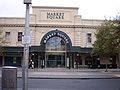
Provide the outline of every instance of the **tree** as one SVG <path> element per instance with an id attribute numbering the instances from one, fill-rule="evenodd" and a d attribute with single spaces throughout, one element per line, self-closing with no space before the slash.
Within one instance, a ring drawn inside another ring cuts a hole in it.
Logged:
<path id="1" fill-rule="evenodd" d="M 119 65 L 119 69 L 120 67 L 120 16 L 119 18 L 113 21 L 114 27 L 114 37 L 113 35 L 114 39 L 113 37 L 114 41 L 114 45 L 116 48 L 116 52 L 118 53 Z"/>
<path id="2" fill-rule="evenodd" d="M 110 21 L 108 21 L 106 22 L 99 27 L 98 27 L 97 31 L 95 35 L 96 35 L 96 39 L 97 39 L 93 45 L 93 54 L 98 55 L 105 55 L 108 54 L 106 55 L 114 53 L 115 46 L 114 48 L 113 44 L 113 40 L 112 42 L 113 38 L 113 33 L 114 29 L 113 31 L 113 26 L 112 26 Z"/>
<path id="3" fill-rule="evenodd" d="M 97 31 L 95 35 L 96 35 L 96 39 L 97 39 L 93 45 L 93 49 L 92 53 L 93 55 L 97 55 L 104 56 L 102 55 L 109 57 L 111 55 L 115 55 L 117 53 L 119 57 L 119 64 L 120 62 L 120 20 L 118 19 L 114 19 L 116 20 L 111 20 L 107 21 L 107 20 L 99 27 L 98 27 Z"/>

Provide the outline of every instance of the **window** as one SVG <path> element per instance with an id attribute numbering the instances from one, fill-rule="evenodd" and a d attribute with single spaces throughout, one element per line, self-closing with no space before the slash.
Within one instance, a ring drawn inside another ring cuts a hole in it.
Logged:
<path id="1" fill-rule="evenodd" d="M 65 42 L 62 38 L 58 37 L 53 37 L 49 39 L 46 44 L 46 50 L 49 51 L 65 51 L 66 50 L 66 46 Z"/>
<path id="2" fill-rule="evenodd" d="M 92 42 L 92 38 L 91 35 L 92 37 L 91 33 L 87 33 L 87 43 L 91 43 Z"/>
<path id="3" fill-rule="evenodd" d="M 10 32 L 6 32 L 5 35 L 5 40 L 6 42 L 10 42 Z"/>
<path id="4" fill-rule="evenodd" d="M 18 32 L 18 41 L 22 41 L 22 32 Z"/>
<path id="5" fill-rule="evenodd" d="M 86 57 L 85 60 L 85 65 L 89 65 L 92 64 L 92 58 L 90 57 Z"/>
<path id="6" fill-rule="evenodd" d="M 80 54 L 76 54 L 76 65 L 82 65 L 82 60 Z"/>

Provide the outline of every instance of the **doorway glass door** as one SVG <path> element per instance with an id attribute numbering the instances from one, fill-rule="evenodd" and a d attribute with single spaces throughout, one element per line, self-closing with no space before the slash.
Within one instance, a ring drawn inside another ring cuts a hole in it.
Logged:
<path id="1" fill-rule="evenodd" d="M 46 46 L 46 50 L 45 57 L 46 61 L 45 59 L 46 67 L 65 67 L 66 53 L 66 44 L 64 40 L 62 38 L 55 36 L 56 37 L 52 37 L 47 41 Z"/>
<path id="2" fill-rule="evenodd" d="M 53 67 L 64 68 L 65 66 L 65 52 L 61 52 L 61 53 L 56 52 L 52 53 L 54 52 L 50 52 L 46 54 L 46 66 L 49 67 L 55 68 Z"/>

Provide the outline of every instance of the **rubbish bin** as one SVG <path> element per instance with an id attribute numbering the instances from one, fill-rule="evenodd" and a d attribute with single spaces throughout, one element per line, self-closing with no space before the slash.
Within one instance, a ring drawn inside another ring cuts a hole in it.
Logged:
<path id="1" fill-rule="evenodd" d="M 3 68 L 2 66 L 2 90 L 17 90 L 17 67 L 8 66 L 4 66 Z"/>

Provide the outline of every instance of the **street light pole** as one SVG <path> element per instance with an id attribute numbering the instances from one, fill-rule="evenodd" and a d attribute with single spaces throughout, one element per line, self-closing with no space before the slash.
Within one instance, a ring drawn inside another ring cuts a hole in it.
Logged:
<path id="1" fill-rule="evenodd" d="M 29 28 L 29 14 L 30 6 L 29 5 L 31 4 L 31 0 L 24 0 L 24 4 L 26 4 L 26 11 L 25 24 L 24 36 L 23 37 L 22 42 L 24 46 L 24 51 L 23 60 L 22 64 L 23 62 L 22 67 L 22 90 L 28 90 L 28 68 L 29 54 L 29 49 L 30 41 Z"/>

